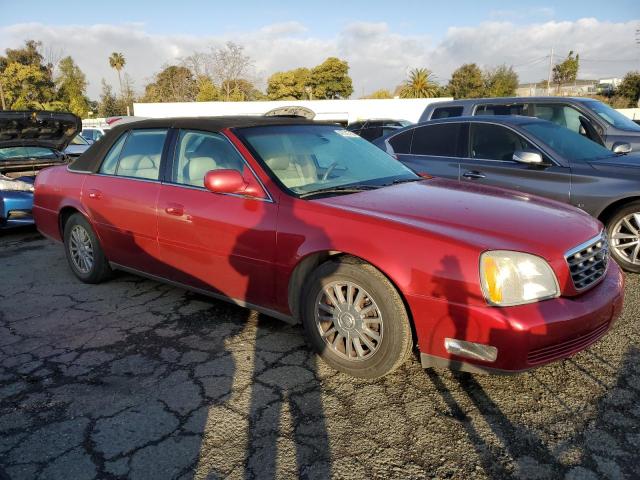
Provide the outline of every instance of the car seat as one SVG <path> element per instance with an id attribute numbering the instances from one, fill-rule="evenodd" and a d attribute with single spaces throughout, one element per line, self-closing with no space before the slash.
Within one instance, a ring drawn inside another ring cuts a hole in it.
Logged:
<path id="1" fill-rule="evenodd" d="M 285 186 L 289 188 L 297 187 L 312 184 L 318 181 L 317 169 L 311 158 L 305 155 L 285 155 L 283 156 L 275 156 L 266 158 L 265 162 L 268 166 Z"/>

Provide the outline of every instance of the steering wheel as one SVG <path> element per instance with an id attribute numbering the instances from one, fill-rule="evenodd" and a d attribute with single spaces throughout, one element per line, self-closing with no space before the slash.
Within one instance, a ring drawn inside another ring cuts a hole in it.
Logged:
<path id="1" fill-rule="evenodd" d="M 338 163 L 339 162 L 335 161 L 329 165 L 322 178 L 322 181 L 326 181 L 335 168 L 338 164 Z"/>

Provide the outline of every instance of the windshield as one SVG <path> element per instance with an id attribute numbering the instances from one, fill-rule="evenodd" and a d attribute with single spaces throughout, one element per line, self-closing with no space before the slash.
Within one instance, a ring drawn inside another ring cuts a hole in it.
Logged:
<path id="1" fill-rule="evenodd" d="M 597 101 L 590 101 L 588 102 L 584 102 L 584 105 L 593 111 L 604 120 L 611 125 L 622 130 L 637 132 L 640 132 L 640 126 L 627 117 L 607 105 Z"/>
<path id="2" fill-rule="evenodd" d="M 575 132 L 566 128 L 550 122 L 534 122 L 536 123 L 523 124 L 522 128 L 537 137 L 545 144 L 552 148 L 563 156 L 569 160 L 592 160 L 614 155 L 611 151 L 589 139 Z"/>
<path id="3" fill-rule="evenodd" d="M 0 161 L 6 160 L 25 159 L 30 159 L 34 158 L 43 159 L 55 159 L 57 157 L 54 151 L 46 147 L 28 146 L 18 146 L 14 147 L 8 147 L 0 148 Z"/>
<path id="4" fill-rule="evenodd" d="M 282 126 L 252 127 L 241 130 L 243 137 L 258 155 L 266 166 L 279 181 L 292 192 L 299 195 L 334 188 L 354 186 L 380 186 L 399 181 L 418 179 L 419 177 L 401 163 L 359 136 L 338 126 L 322 125 L 290 125 Z"/>
<path id="5" fill-rule="evenodd" d="M 72 139 L 71 144 L 76 145 L 89 145 L 89 142 L 79 134 Z"/>

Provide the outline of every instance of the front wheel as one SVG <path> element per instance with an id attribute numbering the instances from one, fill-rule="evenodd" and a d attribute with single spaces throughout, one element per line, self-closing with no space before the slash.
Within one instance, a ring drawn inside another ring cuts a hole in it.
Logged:
<path id="1" fill-rule="evenodd" d="M 106 279 L 111 275 L 112 271 L 99 243 L 98 239 L 90 224 L 85 217 L 77 213 L 71 216 L 64 225 L 64 242 L 66 255 L 68 263 L 76 277 L 86 283 L 99 283 Z"/>
<path id="2" fill-rule="evenodd" d="M 405 362 L 412 350 L 412 334 L 409 319 L 403 302 L 395 288 L 383 274 L 371 265 L 347 259 L 342 261 L 329 261 L 319 266 L 305 282 L 302 299 L 303 323 L 308 340 L 324 361 L 332 367 L 355 377 L 368 378 L 377 378 L 388 374 Z"/>
<path id="3" fill-rule="evenodd" d="M 617 211 L 607 224 L 607 230 L 609 243 L 612 256 L 621 267 L 626 271 L 636 273 L 640 273 L 640 202 L 632 202 Z"/>

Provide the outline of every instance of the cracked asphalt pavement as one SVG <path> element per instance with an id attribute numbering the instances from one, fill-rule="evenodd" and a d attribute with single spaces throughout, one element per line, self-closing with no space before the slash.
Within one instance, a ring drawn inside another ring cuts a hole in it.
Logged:
<path id="1" fill-rule="evenodd" d="M 323 366 L 305 346 L 301 328 L 219 301 L 212 300 L 169 286 L 122 273 L 103 285 L 84 285 L 74 278 L 66 264 L 62 247 L 28 229 L 0 235 L 0 479 L 183 478 L 458 478 L 601 479 L 640 478 L 640 335 L 638 329 L 639 276 L 628 275 L 624 315 L 607 336 L 594 346 L 571 359 L 513 377 L 478 376 L 422 369 L 416 357 L 393 375 L 377 381 L 356 380 Z"/>

